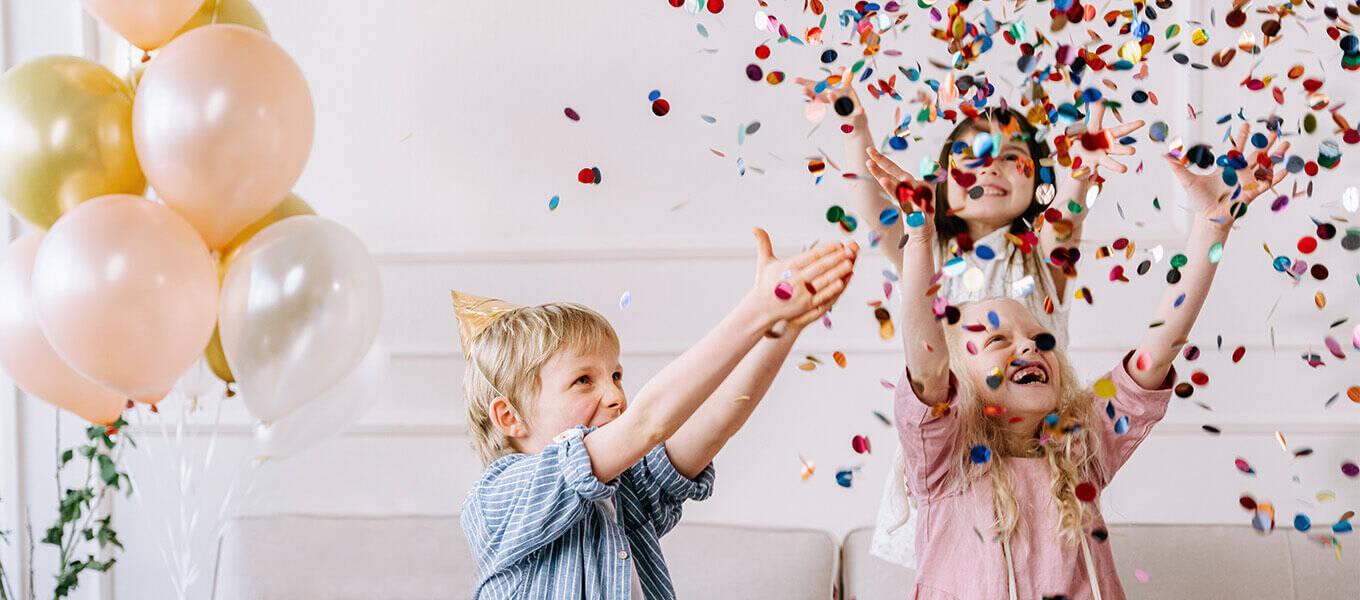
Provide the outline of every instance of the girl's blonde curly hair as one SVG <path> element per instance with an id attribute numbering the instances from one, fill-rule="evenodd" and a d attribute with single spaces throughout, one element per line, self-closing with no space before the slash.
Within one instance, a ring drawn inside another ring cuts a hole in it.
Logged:
<path id="1" fill-rule="evenodd" d="M 951 469 L 952 478 L 965 490 L 984 476 L 992 482 L 994 517 L 992 528 L 1004 539 L 1014 532 L 1020 519 L 1019 508 L 1010 486 L 1005 456 L 1040 456 L 1046 459 L 1052 479 L 1051 491 L 1059 513 L 1057 534 L 1068 546 L 1078 546 L 1093 518 L 1093 510 L 1075 496 L 1077 485 L 1092 478 L 1098 470 L 1099 426 L 1095 421 L 1094 391 L 1080 383 L 1063 349 L 1055 347 L 1051 352 L 1059 364 L 1061 383 L 1058 403 L 1053 412 L 1059 416 L 1062 431 L 1044 438 L 1035 437 L 1018 444 L 1006 435 L 1003 420 L 985 415 L 985 408 L 977 393 L 977 384 L 966 371 L 967 352 L 962 336 L 962 325 L 946 326 L 945 331 L 951 370 L 956 381 L 956 398 L 951 409 L 956 411 L 960 429 L 954 452 L 957 458 Z M 992 450 L 993 459 L 980 464 L 974 463 L 970 457 L 971 448 L 981 444 Z M 961 303 L 959 309 L 973 303 Z"/>

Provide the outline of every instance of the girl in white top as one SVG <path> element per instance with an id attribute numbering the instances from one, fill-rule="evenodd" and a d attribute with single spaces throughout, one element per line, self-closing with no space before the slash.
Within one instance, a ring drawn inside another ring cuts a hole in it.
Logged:
<path id="1" fill-rule="evenodd" d="M 905 231 L 898 212 L 901 201 L 911 202 L 933 214 L 942 272 L 938 294 L 950 305 L 993 297 L 1011 297 L 1027 305 L 1065 350 L 1071 293 L 1066 281 L 1074 276 L 1088 191 L 1102 182 L 1098 167 L 1124 174 L 1127 167 L 1110 157 L 1133 155 L 1134 147 L 1115 142 L 1143 125 L 1142 120 L 1103 129 L 1104 105 L 1090 107 L 1086 127 L 1072 127 L 1059 142 L 1066 156 L 1052 158 L 1043 136 L 1022 114 L 1004 106 L 966 113 L 943 143 L 933 170 L 917 177 L 935 184 L 912 190 L 900 188 L 896 182 L 913 180 L 899 167 L 875 149 L 864 109 L 851 84 L 852 76 L 848 69 L 827 79 L 824 92 L 813 93 L 818 82 L 799 79 L 808 97 L 834 106 L 838 99 L 849 98 L 855 109 L 841 119 L 853 129 L 844 138 L 847 168 L 863 163 L 877 182 L 864 178 L 853 182 L 856 209 L 885 256 L 900 274 Z M 915 568 L 916 525 L 904 479 L 900 447 L 885 486 L 871 545 L 872 554 L 909 568 Z M 890 198 L 880 190 L 898 189 L 898 198 Z M 1059 161 L 1071 171 L 1055 174 Z"/>

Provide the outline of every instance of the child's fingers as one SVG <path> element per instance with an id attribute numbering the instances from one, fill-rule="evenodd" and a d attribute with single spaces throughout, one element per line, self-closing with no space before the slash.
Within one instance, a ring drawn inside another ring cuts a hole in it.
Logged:
<path id="1" fill-rule="evenodd" d="M 1286 141 L 1277 149 L 1272 154 L 1272 156 L 1285 156 L 1287 152 L 1291 145 L 1291 142 Z"/>
<path id="2" fill-rule="evenodd" d="M 888 175 L 900 181 L 914 182 L 914 178 L 909 173 L 902 169 L 893 161 L 872 147 L 868 149 L 868 154 L 871 160 Z"/>
<path id="3" fill-rule="evenodd" d="M 1239 129 L 1237 134 L 1234 138 L 1234 147 L 1236 150 L 1245 154 L 1245 144 L 1250 132 L 1250 123 L 1243 123 Z"/>
<path id="4" fill-rule="evenodd" d="M 842 247 L 840 243 L 825 243 L 800 253 L 788 261 L 787 266 L 788 270 L 797 272 L 825 256 L 835 252 Z"/>
<path id="5" fill-rule="evenodd" d="M 843 260 L 829 270 L 821 274 L 811 281 L 814 288 L 819 291 L 829 287 L 834 281 L 841 281 L 849 274 L 853 273 L 853 264 L 848 260 Z"/>
<path id="6" fill-rule="evenodd" d="M 1122 137 L 1131 133 L 1144 126 L 1145 122 L 1140 120 L 1109 128 L 1108 130 L 1113 137 Z"/>
<path id="7" fill-rule="evenodd" d="M 822 256 L 812 263 L 797 270 L 798 277 L 804 281 L 814 282 L 822 275 L 836 268 L 837 265 L 845 260 L 843 253 L 833 253 Z"/>
<path id="8" fill-rule="evenodd" d="M 770 261 L 774 259 L 771 241 L 767 232 L 760 228 L 754 228 L 753 233 L 757 242 L 757 254 L 758 264 L 762 266 Z"/>
<path id="9" fill-rule="evenodd" d="M 819 286 L 817 292 L 812 299 L 812 303 L 819 315 L 831 306 L 844 290 L 846 283 L 841 279 L 836 279 L 825 286 Z"/>
<path id="10" fill-rule="evenodd" d="M 1113 156 L 1123 156 L 1132 155 L 1136 152 L 1134 146 L 1128 145 L 1117 144 L 1108 149 L 1106 153 Z"/>
<path id="11" fill-rule="evenodd" d="M 1121 163 L 1107 156 L 1102 158 L 1098 161 L 1098 165 L 1109 169 L 1121 174 L 1127 172 L 1127 167 Z"/>
<path id="12" fill-rule="evenodd" d="M 1102 124 L 1105 111 L 1104 103 L 1098 102 L 1092 108 L 1089 114 L 1088 125 L 1088 131 L 1098 131 L 1102 129 Z"/>

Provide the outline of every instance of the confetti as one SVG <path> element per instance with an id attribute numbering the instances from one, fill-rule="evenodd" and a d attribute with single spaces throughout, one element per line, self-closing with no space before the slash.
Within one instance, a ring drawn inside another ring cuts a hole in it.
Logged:
<path id="1" fill-rule="evenodd" d="M 631 304 L 632 299 L 630 291 L 624 291 L 619 300 L 620 310 L 624 310 L 628 309 Z"/>

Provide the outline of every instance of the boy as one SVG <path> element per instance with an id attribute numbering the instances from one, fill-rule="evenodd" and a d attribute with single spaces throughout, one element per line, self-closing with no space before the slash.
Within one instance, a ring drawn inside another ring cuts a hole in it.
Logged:
<path id="1" fill-rule="evenodd" d="M 622 390 L 618 338 L 604 317 L 580 305 L 556 303 L 524 308 L 454 293 L 467 363 L 464 386 L 470 432 L 487 468 L 466 497 L 460 523 L 480 565 L 474 598 L 673 600 L 675 594 L 657 541 L 679 521 L 683 500 L 706 498 L 711 492 L 714 456 L 743 424 L 770 385 L 801 329 L 819 318 L 837 300 L 852 272 L 858 245 L 823 244 L 786 261 L 774 258 L 766 232 L 757 229 L 758 266 L 755 286 L 711 332 L 656 375 L 639 392 L 631 410 Z"/>

